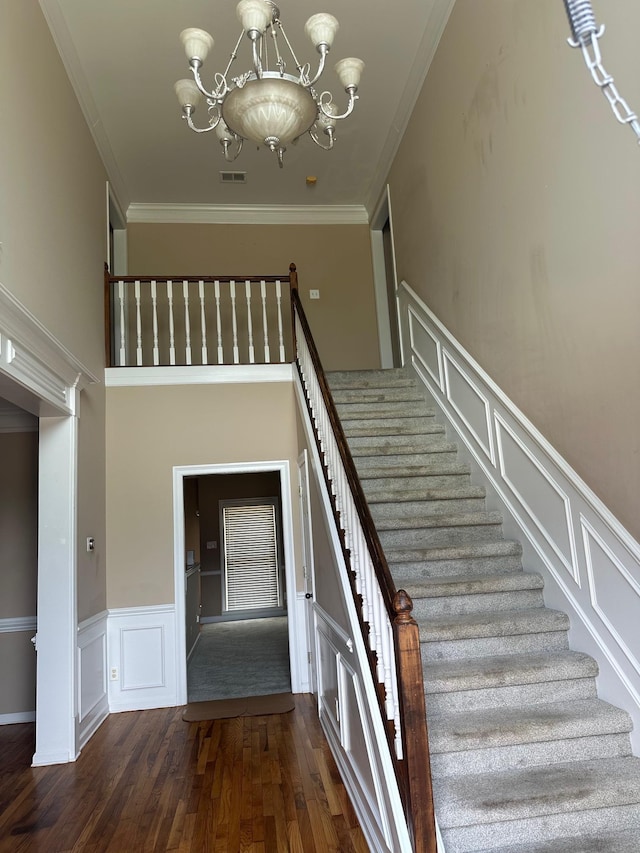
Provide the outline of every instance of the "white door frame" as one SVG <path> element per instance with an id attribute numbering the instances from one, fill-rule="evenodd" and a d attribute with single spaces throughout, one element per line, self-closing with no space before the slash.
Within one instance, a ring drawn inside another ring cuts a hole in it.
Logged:
<path id="1" fill-rule="evenodd" d="M 315 598 L 315 573 L 313 549 L 313 537 L 310 502 L 309 471 L 309 465 L 308 452 L 306 447 L 298 459 L 299 490 L 302 548 L 305 582 L 305 609 L 306 631 L 308 654 L 308 681 L 311 693 L 317 696 L 317 655 L 315 639 L 316 635 L 314 602 Z"/>
<path id="2" fill-rule="evenodd" d="M 32 764 L 43 765 L 74 761 L 78 756 L 77 630 L 76 574 L 77 570 L 77 488 L 79 393 L 81 388 L 99 381 L 0 283 L 0 395 L 39 418 L 38 531 L 38 575 L 36 693 L 36 748 Z"/>
<path id="3" fill-rule="evenodd" d="M 389 311 L 388 288 L 384 250 L 383 229 L 388 218 L 389 219 L 391 238 L 393 275 L 394 279 L 392 283 L 397 295 L 397 276 L 395 250 L 393 238 L 393 224 L 389 184 L 386 187 L 370 221 L 370 232 L 375 299 L 378 328 L 381 368 L 393 367 L 393 355 Z M 399 312 L 399 303 L 396 295 L 396 305 L 398 332 L 400 340 L 400 353 L 403 358 L 402 335 Z"/>
<path id="4" fill-rule="evenodd" d="M 287 613 L 292 693 L 302 692 L 300 674 L 306 666 L 307 652 L 304 625 L 300 624 L 297 602 L 290 472 L 289 460 L 276 460 L 239 463 L 227 463 L 203 465 L 175 466 L 173 470 L 174 528 L 174 574 L 176 630 L 175 661 L 177 680 L 177 705 L 187 704 L 187 676 L 185 622 L 185 549 L 183 481 L 185 477 L 204 476 L 215 474 L 241 474 L 275 472 L 280 475 L 281 513 L 287 601 Z"/>

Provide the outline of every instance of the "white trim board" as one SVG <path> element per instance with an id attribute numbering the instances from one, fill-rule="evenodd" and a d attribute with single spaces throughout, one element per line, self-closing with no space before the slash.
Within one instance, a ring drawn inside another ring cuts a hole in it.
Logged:
<path id="1" fill-rule="evenodd" d="M 281 364 L 225 365 L 203 366 L 199 365 L 183 366 L 135 367 L 113 367 L 105 370 L 105 387 L 155 386 L 166 385 L 208 384 L 210 385 L 232 383 L 291 382 L 293 378 L 293 365 L 289 363 Z"/>
<path id="2" fill-rule="evenodd" d="M 640 546 L 595 494 L 449 332 L 405 281 L 400 288 L 405 334 L 405 360 L 439 406 L 461 440 L 461 449 L 491 489 L 487 499 L 488 508 L 503 511 L 505 536 L 518 539 L 522 543 L 524 568 L 540 571 L 545 579 L 545 603 L 571 615 L 570 641 L 572 648 L 590 653 L 599 663 L 598 689 L 600 697 L 627 710 L 634 719 L 633 746 L 640 751 L 640 654 L 637 643 L 637 625 L 640 620 Z"/>
<path id="3" fill-rule="evenodd" d="M 322 225 L 355 225 L 368 223 L 368 215 L 364 205 L 224 205 L 131 203 L 127 212 L 127 223 L 188 223 L 254 225 Z"/>
<path id="4" fill-rule="evenodd" d="M 176 679 L 177 704 L 185 704 L 187 700 L 186 641 L 185 632 L 185 572 L 184 499 L 183 482 L 185 477 L 204 476 L 219 474 L 238 474 L 264 472 L 276 472 L 280 477 L 281 516 L 285 567 L 285 581 L 288 605 L 288 630 L 292 693 L 301 692 L 302 674 L 306 666 L 307 650 L 305 646 L 304 615 L 297 603 L 297 599 L 290 470 L 289 460 L 257 461 L 251 462 L 204 465 L 174 466 L 173 471 L 174 548 L 175 629 L 174 660 Z"/>

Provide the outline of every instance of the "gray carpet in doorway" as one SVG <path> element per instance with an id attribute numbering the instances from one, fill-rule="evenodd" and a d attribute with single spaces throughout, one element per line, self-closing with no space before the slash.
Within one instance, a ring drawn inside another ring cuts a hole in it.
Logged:
<path id="1" fill-rule="evenodd" d="M 187 666 L 188 702 L 194 702 L 290 692 L 291 688 L 287 620 L 287 616 L 204 624 L 201 628 L 200 637 Z"/>

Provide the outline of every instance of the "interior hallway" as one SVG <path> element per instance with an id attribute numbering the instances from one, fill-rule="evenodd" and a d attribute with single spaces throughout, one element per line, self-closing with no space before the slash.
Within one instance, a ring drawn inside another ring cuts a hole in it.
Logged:
<path id="1" fill-rule="evenodd" d="M 3 758 L 0 779 L 0 853 L 24 853 L 28 851 L 99 853 L 139 853 L 145 851 L 237 853 L 365 853 L 368 848 L 318 722 L 314 697 L 309 694 L 297 695 L 293 713 L 188 724 L 181 720 L 182 707 L 110 715 L 74 764 L 30 768 L 35 728 L 31 725 L 0 726 L 0 754 Z"/>

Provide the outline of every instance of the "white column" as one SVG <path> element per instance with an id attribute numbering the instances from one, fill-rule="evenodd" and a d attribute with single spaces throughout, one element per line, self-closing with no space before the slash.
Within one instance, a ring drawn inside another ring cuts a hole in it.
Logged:
<path id="1" fill-rule="evenodd" d="M 39 765 L 74 761 L 77 756 L 77 720 L 76 661 L 77 622 L 76 587 L 77 545 L 76 541 L 78 421 L 76 417 L 40 418 L 39 446 L 38 595 L 36 729 L 36 748 L 32 764 Z"/>

